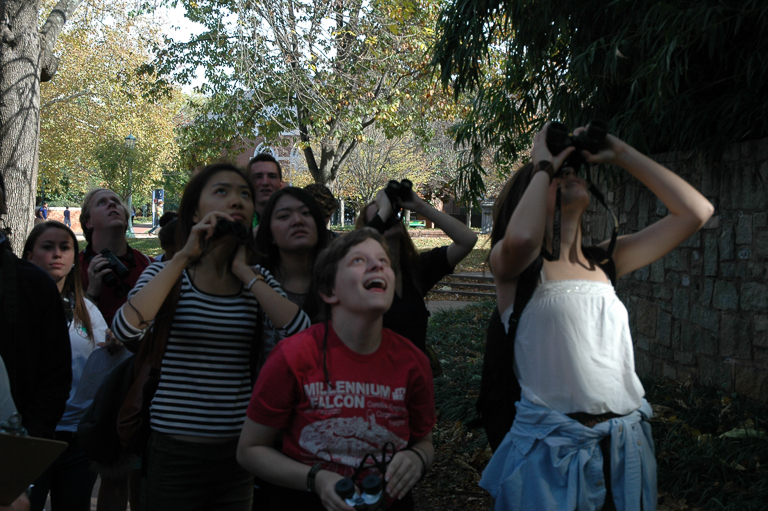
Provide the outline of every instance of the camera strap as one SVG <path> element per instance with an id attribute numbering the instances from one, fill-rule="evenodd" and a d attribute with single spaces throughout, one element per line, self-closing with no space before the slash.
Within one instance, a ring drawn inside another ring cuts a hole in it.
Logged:
<path id="1" fill-rule="evenodd" d="M 553 227 L 553 250 L 551 254 L 543 245 L 541 249 L 541 256 L 548 261 L 553 261 L 558 260 L 560 256 L 561 234 L 561 186 L 558 184 L 556 195 L 556 203 L 554 212 Z"/>
<path id="2" fill-rule="evenodd" d="M 371 467 L 366 465 L 369 457 L 372 461 L 372 465 L 380 471 L 382 482 L 382 491 L 386 490 L 386 481 L 384 477 L 386 473 L 387 467 L 396 453 L 395 445 L 391 442 L 386 442 L 382 448 L 381 456 L 381 460 L 377 459 L 373 453 L 366 453 L 358 466 L 350 478 L 354 482 L 357 484 L 362 471 Z"/>
<path id="3" fill-rule="evenodd" d="M 619 223 L 615 214 L 608 206 L 602 193 L 591 180 L 591 164 L 586 164 L 586 180 L 589 190 L 612 216 L 613 220 L 613 229 L 607 251 L 607 258 L 602 261 L 596 261 L 600 264 L 605 264 L 612 256 L 615 247 L 618 234 Z M 561 233 L 561 190 L 560 185 L 558 185 L 554 215 L 553 226 L 553 250 L 551 254 L 543 245 L 541 251 L 541 256 L 548 261 L 554 261 L 559 259 L 560 255 Z"/>

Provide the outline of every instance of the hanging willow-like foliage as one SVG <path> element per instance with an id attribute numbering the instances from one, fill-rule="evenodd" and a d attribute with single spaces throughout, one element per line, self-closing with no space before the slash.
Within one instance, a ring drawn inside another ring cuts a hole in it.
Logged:
<path id="1" fill-rule="evenodd" d="M 644 152 L 696 150 L 715 160 L 729 143 L 768 136 L 768 2 L 757 0 L 631 0 L 562 2 L 550 0 L 453 0 L 439 18 L 432 62 L 446 87 L 451 87 L 456 98 L 465 97 L 471 101 L 472 111 L 453 131 L 457 143 L 465 149 L 465 162 L 457 184 L 466 189 L 482 185 L 477 176 L 483 172 L 475 153 L 485 148 L 496 148 L 498 163 L 512 162 L 529 146 L 533 135 L 547 119 L 559 119 L 574 127 L 595 119 L 607 120 L 612 132 Z"/>

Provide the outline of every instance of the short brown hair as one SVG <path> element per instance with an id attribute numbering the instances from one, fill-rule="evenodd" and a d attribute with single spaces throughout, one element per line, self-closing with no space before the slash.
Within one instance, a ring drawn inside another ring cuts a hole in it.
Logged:
<path id="1" fill-rule="evenodd" d="M 275 164 L 277 168 L 279 178 L 282 182 L 283 177 L 282 168 L 280 164 L 275 157 L 268 153 L 260 153 L 250 159 L 247 166 L 247 172 L 250 174 L 252 170 L 251 168 L 253 164 L 260 162 L 270 162 Z"/>
<path id="2" fill-rule="evenodd" d="M 91 206 L 90 202 L 95 194 L 101 191 L 112 191 L 117 196 L 124 211 L 126 223 L 127 225 L 130 215 L 127 207 L 117 193 L 105 188 L 93 188 L 85 196 L 83 202 L 80 217 L 80 221 L 84 236 L 86 240 L 90 245 L 93 229 L 86 227 L 86 223 L 90 220 L 91 212 Z"/>
<path id="3" fill-rule="evenodd" d="M 371 229 L 361 229 L 349 233 L 333 240 L 318 256 L 315 262 L 313 274 L 313 286 L 316 290 L 324 295 L 330 295 L 334 292 L 335 283 L 339 262 L 345 257 L 352 247 L 357 245 L 368 239 L 373 239 L 381 245 L 389 258 L 389 250 L 386 241 L 382 235 Z"/>

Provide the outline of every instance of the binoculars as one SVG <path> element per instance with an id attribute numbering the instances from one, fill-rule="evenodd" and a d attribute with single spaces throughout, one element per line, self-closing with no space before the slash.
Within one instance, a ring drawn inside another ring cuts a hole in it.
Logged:
<path id="1" fill-rule="evenodd" d="M 383 511 L 385 508 L 385 498 L 383 492 L 382 481 L 380 477 L 374 474 L 370 474 L 364 478 L 362 484 L 363 492 L 360 496 L 356 490 L 354 482 L 351 478 L 345 478 L 338 481 L 335 486 L 335 490 L 338 496 L 349 505 L 359 511 Z"/>
<path id="2" fill-rule="evenodd" d="M 560 168 L 560 173 L 564 167 L 570 167 L 577 171 L 586 161 L 581 153 L 582 149 L 594 154 L 606 147 L 605 141 L 608 130 L 607 124 L 601 121 L 594 120 L 588 125 L 587 130 L 575 135 L 571 132 L 565 124 L 558 122 L 552 122 L 547 130 L 546 143 L 549 150 L 553 155 L 557 155 L 570 146 L 576 148 L 568 157 Z"/>
<path id="3" fill-rule="evenodd" d="M 385 189 L 385 193 L 390 201 L 394 208 L 398 198 L 402 201 L 408 200 L 411 196 L 413 185 L 411 181 L 407 179 L 403 179 L 402 181 L 390 180 Z"/>
<path id="4" fill-rule="evenodd" d="M 106 274 L 102 279 L 105 284 L 110 287 L 114 287 L 118 282 L 117 276 L 121 279 L 127 278 L 131 271 L 108 249 L 106 248 L 101 251 L 101 255 L 108 261 L 108 267 L 113 271 Z"/>
<path id="5" fill-rule="evenodd" d="M 243 224 L 236 222 L 232 222 L 225 219 L 219 219 L 217 223 L 213 234 L 209 240 L 214 241 L 226 236 L 231 235 L 235 237 L 238 240 L 239 244 L 246 244 L 250 235 L 250 230 Z"/>

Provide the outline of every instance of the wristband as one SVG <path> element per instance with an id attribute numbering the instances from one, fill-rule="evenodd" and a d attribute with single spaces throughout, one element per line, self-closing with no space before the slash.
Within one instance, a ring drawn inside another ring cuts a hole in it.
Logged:
<path id="1" fill-rule="evenodd" d="M 421 477 L 423 477 L 426 473 L 427 469 L 424 457 L 414 448 L 410 447 L 406 447 L 408 448 L 402 449 L 415 453 L 421 462 L 422 464 L 422 470 Z"/>
<path id="2" fill-rule="evenodd" d="M 312 466 L 308 473 L 307 478 L 307 491 L 314 493 L 315 491 L 315 479 L 317 474 L 321 469 L 321 463 L 317 463 Z"/>
<path id="3" fill-rule="evenodd" d="M 254 283 L 258 281 L 265 281 L 265 279 L 263 275 L 259 274 L 252 279 L 247 286 L 247 288 L 249 291 L 254 284 Z"/>
<path id="4" fill-rule="evenodd" d="M 554 168 L 551 162 L 546 160 L 538 162 L 534 168 L 534 174 L 540 171 L 546 172 L 549 176 L 551 182 L 554 176 Z"/>

